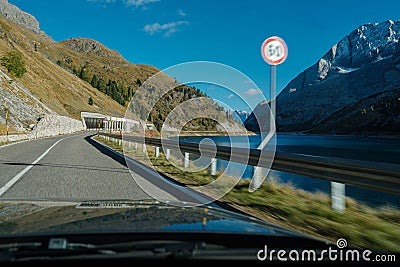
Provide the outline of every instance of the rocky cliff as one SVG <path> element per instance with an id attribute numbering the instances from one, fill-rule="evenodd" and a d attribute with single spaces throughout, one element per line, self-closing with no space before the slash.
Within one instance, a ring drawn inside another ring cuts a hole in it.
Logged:
<path id="1" fill-rule="evenodd" d="M 7 19 L 29 30 L 31 30 L 36 33 L 40 33 L 40 29 L 39 24 L 35 17 L 21 10 L 17 7 L 14 5 L 8 3 L 8 0 L 0 0 L 0 14 Z"/>
<path id="2" fill-rule="evenodd" d="M 366 24 L 361 26 L 342 39 L 335 45 L 316 63 L 301 73 L 286 86 L 277 97 L 277 131 L 297 131 L 317 133 L 344 133 L 367 132 L 400 132 L 400 46 L 399 42 L 400 32 L 400 21 L 389 21 Z M 248 123 L 248 127 L 255 127 Z"/>

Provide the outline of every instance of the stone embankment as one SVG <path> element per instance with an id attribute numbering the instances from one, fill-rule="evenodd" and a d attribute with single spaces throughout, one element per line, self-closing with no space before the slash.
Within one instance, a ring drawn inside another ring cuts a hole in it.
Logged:
<path id="1" fill-rule="evenodd" d="M 24 140 L 29 140 L 39 138 L 68 134 L 85 130 L 82 121 L 73 119 L 68 117 L 56 115 L 47 115 L 36 124 L 30 125 L 30 131 L 26 133 L 22 134 L 13 134 L 8 136 L 4 135 L 0 136 L 0 143 L 12 142 Z"/>

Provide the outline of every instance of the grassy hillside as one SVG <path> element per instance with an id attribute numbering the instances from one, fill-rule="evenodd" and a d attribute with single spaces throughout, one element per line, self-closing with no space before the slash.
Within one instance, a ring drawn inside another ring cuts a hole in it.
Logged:
<path id="1" fill-rule="evenodd" d="M 12 78 L 24 87 L 39 101 L 56 113 L 78 119 L 81 111 L 99 112 L 108 115 L 123 117 L 128 107 L 130 100 L 140 86 L 150 77 L 160 71 L 156 68 L 148 65 L 130 63 L 118 53 L 93 40 L 85 38 L 73 38 L 57 43 L 43 33 L 35 33 L 11 22 L 0 16 L 0 58 L 10 52 L 20 53 L 25 64 L 26 72 L 21 78 Z M 147 118 L 140 116 L 143 120 L 147 120 L 155 124 L 159 131 L 165 119 L 172 110 L 182 103 L 196 97 L 207 97 L 198 89 L 184 85 L 180 85 L 164 96 L 160 95 L 160 99 L 156 104 Z M 216 120 L 222 119 L 226 122 L 226 115 L 224 110 L 213 103 L 211 99 L 208 103 L 193 102 L 191 109 L 184 111 L 194 113 L 196 118 L 205 115 L 213 114 L 213 119 L 200 118 L 189 122 L 185 128 L 195 130 L 216 130 L 217 125 Z M 13 86 L 9 86 L 3 81 L 0 85 L 3 90 L 14 91 Z M 138 104 L 144 107 L 149 104 L 146 95 Z M 1 70 L 9 76 L 13 74 L 1 65 Z M 162 84 L 150 89 L 157 91 L 166 85 Z M 22 123 L 26 126 L 33 122 L 31 117 L 30 120 Z M 227 119 L 234 125 L 234 119 Z M 175 80 L 169 76 L 167 80 Z M 13 116 L 21 117 L 20 113 Z M 4 121 L 0 120 L 0 124 L 4 124 Z M 21 95 L 16 97 L 21 99 Z M 4 129 L 3 125 L 0 129 Z"/>
<path id="2" fill-rule="evenodd" d="M 69 116 L 75 118 L 79 118 L 81 110 L 99 112 L 112 115 L 121 115 L 125 113 L 125 108 L 114 101 L 109 97 L 95 89 L 81 79 L 77 79 L 75 75 L 58 66 L 48 59 L 46 52 L 56 48 L 56 43 L 50 38 L 42 34 L 37 34 L 31 31 L 25 29 L 7 20 L 0 16 L 0 57 L 10 51 L 20 51 L 25 62 L 27 70 L 24 77 L 15 79 L 29 90 L 34 96 L 51 109 L 61 115 Z M 88 100 L 91 96 L 94 100 L 94 106 L 88 105 Z M 6 68 L 0 67 L 4 73 L 8 73 Z"/>
<path id="3" fill-rule="evenodd" d="M 138 64 L 134 64 L 127 61 L 116 51 L 111 50 L 98 42 L 87 38 L 72 38 L 56 44 L 52 48 L 45 51 L 49 58 L 58 65 L 82 80 L 88 83 L 99 91 L 109 96 L 118 103 L 123 106 L 127 106 L 132 98 L 145 81 L 152 76 L 160 71 L 156 68 L 148 65 Z M 146 120 L 154 124 L 159 132 L 168 114 L 180 104 L 197 97 L 208 97 L 198 89 L 190 86 L 175 84 L 176 88 L 170 91 L 165 95 L 155 93 L 169 84 L 177 82 L 173 78 L 165 75 L 165 79 L 163 78 L 154 85 L 148 88 L 148 92 L 144 92 L 141 99 L 135 99 L 136 113 L 142 120 Z M 215 120 L 206 118 L 201 118 L 190 121 L 184 129 L 216 130 L 217 125 L 215 121 L 222 117 L 225 122 L 225 118 L 224 110 L 216 106 L 210 101 L 206 107 L 204 103 L 194 103 L 195 108 L 188 111 L 192 115 L 197 118 L 206 115 L 214 114 Z M 151 110 L 150 114 L 143 114 L 145 110 L 149 110 L 149 99 L 155 99 L 159 99 Z"/>
<path id="4" fill-rule="evenodd" d="M 43 51 L 52 61 L 58 65 L 82 80 L 88 83 L 99 91 L 108 95 L 123 107 L 129 102 L 133 94 L 141 84 L 151 76 L 160 70 L 148 65 L 134 64 L 127 61 L 117 52 L 106 47 L 94 40 L 83 38 L 73 38 L 55 44 L 50 48 Z"/>

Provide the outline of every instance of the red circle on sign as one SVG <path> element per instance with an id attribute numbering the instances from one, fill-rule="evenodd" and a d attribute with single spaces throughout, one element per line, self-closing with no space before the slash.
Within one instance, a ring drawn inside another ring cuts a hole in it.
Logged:
<path id="1" fill-rule="evenodd" d="M 275 36 L 271 37 L 270 37 L 264 41 L 261 47 L 261 53 L 264 60 L 265 61 L 269 64 L 272 65 L 277 65 L 283 63 L 286 59 L 288 55 L 288 48 L 285 42 L 282 38 Z M 265 48 L 272 42 L 278 42 L 281 47 L 283 51 L 280 52 L 282 52 L 282 56 L 281 56 L 276 59 L 272 58 L 271 56 L 266 53 Z"/>

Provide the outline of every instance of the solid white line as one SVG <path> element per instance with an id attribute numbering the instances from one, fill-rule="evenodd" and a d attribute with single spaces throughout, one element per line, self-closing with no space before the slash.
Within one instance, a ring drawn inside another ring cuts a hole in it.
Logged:
<path id="1" fill-rule="evenodd" d="M 36 138 L 23 140 L 13 142 L 6 144 L 0 146 L 0 149 L 3 148 L 18 144 L 19 144 L 32 141 L 43 140 L 58 137 L 63 136 L 61 135 L 55 135 L 51 136 L 48 136 Z M 79 133 L 83 131 L 78 131 L 70 134 L 62 134 L 64 135 L 71 136 L 69 135 L 74 135 L 78 136 L 86 134 L 88 132 Z M 80 134 L 77 134 L 78 133 Z"/>
<path id="2" fill-rule="evenodd" d="M 19 144 L 30 141 L 32 140 L 22 140 L 20 141 L 14 142 L 3 145 L 0 146 L 0 148 L 3 148 L 11 146 L 17 144 Z"/>
<path id="3" fill-rule="evenodd" d="M 18 182 L 21 177 L 27 172 L 37 163 L 45 156 L 50 152 L 52 148 L 54 148 L 57 144 L 66 139 L 71 137 L 66 137 L 59 140 L 55 143 L 40 156 L 33 162 L 23 170 L 19 173 L 13 178 L 5 185 L 1 188 L 0 189 L 0 197 L 8 190 L 17 182 Z"/>

